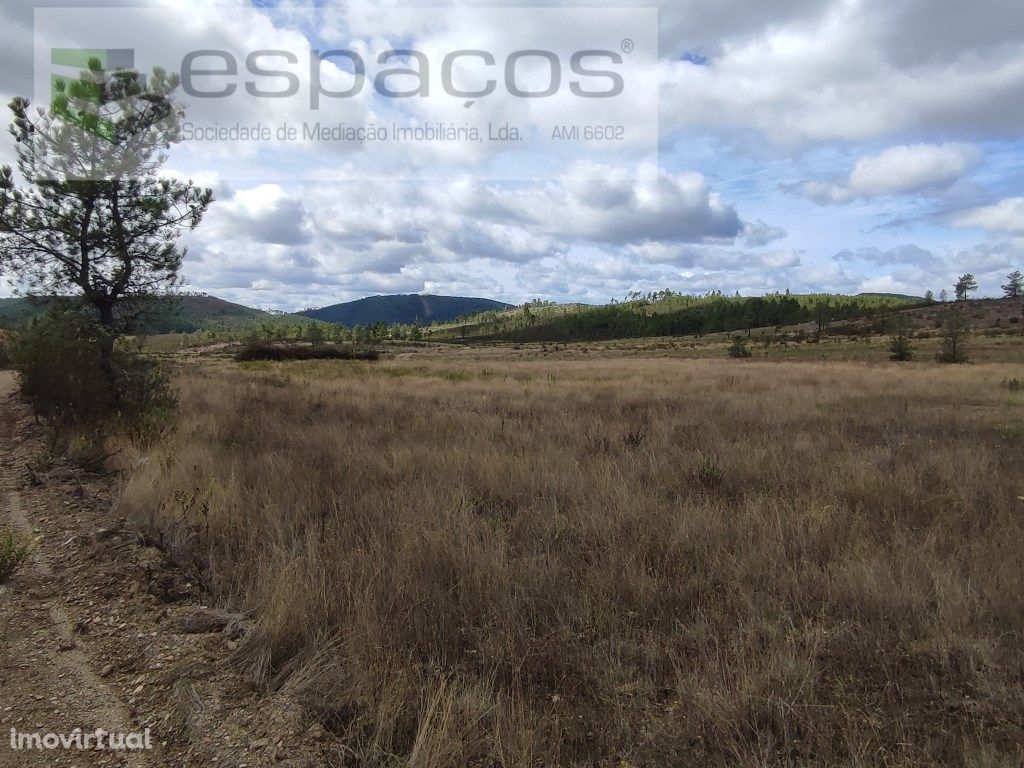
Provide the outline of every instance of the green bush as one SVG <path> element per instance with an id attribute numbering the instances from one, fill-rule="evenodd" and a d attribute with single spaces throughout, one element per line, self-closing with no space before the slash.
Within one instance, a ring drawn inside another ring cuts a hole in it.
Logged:
<path id="1" fill-rule="evenodd" d="M 29 550 L 28 544 L 20 541 L 8 526 L 0 527 L 0 583 L 6 582 L 8 578 L 14 574 L 23 563 L 27 557 Z"/>
<path id="2" fill-rule="evenodd" d="M 13 363 L 20 374 L 22 393 L 37 415 L 59 426 L 93 428 L 115 423 L 127 428 L 143 428 L 174 406 L 175 401 L 167 376 L 155 361 L 118 346 L 113 336 L 84 313 L 62 309 L 52 311 L 33 323 L 21 333 L 13 351 Z"/>
<path id="3" fill-rule="evenodd" d="M 746 358 L 751 357 L 752 353 L 747 347 L 743 338 L 739 335 L 732 336 L 732 342 L 728 349 L 728 355 L 733 358 Z"/>
<path id="4" fill-rule="evenodd" d="M 0 331 L 0 370 L 9 367 L 11 363 L 10 342 L 8 338 Z"/>
<path id="5" fill-rule="evenodd" d="M 892 361 L 909 361 L 913 359 L 913 347 L 908 334 L 902 328 L 890 337 L 889 346 L 889 359 Z"/>

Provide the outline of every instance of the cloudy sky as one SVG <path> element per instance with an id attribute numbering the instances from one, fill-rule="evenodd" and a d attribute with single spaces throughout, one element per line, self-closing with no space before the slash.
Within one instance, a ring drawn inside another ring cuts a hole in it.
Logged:
<path id="1" fill-rule="evenodd" d="M 180 2 L 155 5 L 162 40 L 206 48 L 211 39 L 244 50 L 345 48 L 373 54 L 393 47 L 425 50 L 434 64 L 451 48 L 492 49 L 501 62 L 504 46 L 619 45 L 626 27 L 636 48 L 624 96 L 591 112 L 568 94 L 527 104 L 503 94 L 473 106 L 441 98 L 385 99 L 371 90 L 347 101 L 344 119 L 350 125 L 479 121 L 543 132 L 556 122 L 622 124 L 628 140 L 615 146 L 474 143 L 338 147 L 316 142 L 257 146 L 235 141 L 189 143 L 172 150 L 166 170 L 212 185 L 217 199 L 199 230 L 188 237 L 187 287 L 263 308 L 297 309 L 381 293 L 416 292 L 487 296 L 518 303 L 532 298 L 600 302 L 636 291 L 886 291 L 913 293 L 950 289 L 958 273 L 976 273 L 982 294 L 995 295 L 1009 270 L 1024 267 L 1024 3 L 1015 0 L 686 0 L 664 1 L 654 16 L 621 1 L 598 12 L 599 3 L 530 4 L 465 4 L 473 19 L 443 26 L 438 13 L 403 2 L 385 14 L 330 4 Z M 9 0 L 0 9 L 0 96 L 35 95 L 40 77 L 39 51 L 53 45 L 137 49 L 142 67 L 155 38 L 88 39 L 92 33 L 40 30 L 38 4 Z M 260 121 L 272 126 L 302 118 L 284 102 L 202 104 L 209 122 Z M 350 71 L 332 64 L 322 69 L 325 87 L 342 88 Z M 4 135 L 0 160 L 11 162 L 12 141 Z M 521 12 L 488 15 L 481 6 Z"/>

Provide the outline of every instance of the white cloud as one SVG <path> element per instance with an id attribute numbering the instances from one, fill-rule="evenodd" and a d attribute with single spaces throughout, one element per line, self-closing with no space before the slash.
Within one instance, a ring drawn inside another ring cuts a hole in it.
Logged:
<path id="1" fill-rule="evenodd" d="M 937 260 L 931 251 L 924 249 L 912 244 L 908 244 L 886 250 L 882 250 L 876 247 L 861 248 L 854 251 L 846 250 L 837 253 L 835 259 L 845 261 L 862 261 L 872 263 L 879 266 L 904 265 L 915 265 L 924 266 L 936 264 Z"/>
<path id="2" fill-rule="evenodd" d="M 813 180 L 809 180 L 790 185 L 781 185 L 782 190 L 797 194 L 819 205 L 835 205 L 844 204 L 853 200 L 853 196 L 848 187 L 837 184 Z"/>
<path id="3" fill-rule="evenodd" d="M 980 154 L 976 147 L 962 144 L 916 144 L 894 146 L 880 153 L 860 157 L 845 180 L 838 182 L 811 180 L 783 186 L 783 190 L 793 192 L 820 205 L 835 205 L 848 203 L 854 200 L 886 195 L 933 193 L 958 181 L 978 158 Z"/>
<path id="4" fill-rule="evenodd" d="M 955 144 L 931 145 L 927 144 L 893 146 L 879 154 L 860 158 L 851 172 L 848 183 L 851 191 L 858 196 L 867 196 L 887 194 L 907 194 L 951 184 L 965 172 L 978 156 L 977 148 Z"/>
<path id="5" fill-rule="evenodd" d="M 726 33 L 711 54 L 708 67 L 674 59 L 664 64 L 662 100 L 668 122 L 676 127 L 757 131 L 784 145 L 837 140 L 853 141 L 911 135 L 924 129 L 973 137 L 1014 136 L 1024 121 L 1024 46 L 1021 4 L 1015 0 L 982 0 L 969 6 L 921 0 L 894 3 L 889 0 L 833 0 L 737 34 Z"/>
<path id="6" fill-rule="evenodd" d="M 885 275 L 865 279 L 858 284 L 858 292 L 871 293 L 893 293 L 911 295 L 916 295 L 920 294 L 919 284 L 906 282 L 893 275 Z"/>
<path id="7" fill-rule="evenodd" d="M 486 265 L 490 271 L 565 259 L 571 250 L 587 246 L 631 256 L 636 263 L 691 264 L 716 268 L 767 263 L 728 245 L 742 234 L 767 244 L 785 233 L 760 220 L 745 227 L 734 207 L 711 189 L 701 173 L 658 171 L 638 174 L 619 167 L 600 168 L 601 181 L 569 171 L 556 182 L 512 185 L 482 184 L 467 177 L 454 183 L 420 184 L 380 181 L 345 184 L 293 185 L 264 184 L 237 190 L 224 187 L 224 196 L 213 205 L 203 226 L 187 239 L 193 254 L 187 269 L 192 283 L 210 289 L 233 291 L 236 299 L 248 290 L 306 298 L 337 295 L 338 286 L 400 286 L 437 284 L 441 274 L 452 285 L 452 271 L 466 264 Z M 612 284 L 623 278 L 607 269 L 599 272 Z"/>
<path id="8" fill-rule="evenodd" d="M 764 246 L 781 239 L 784 239 L 788 234 L 784 228 L 770 226 L 760 219 L 753 222 L 746 222 L 743 227 L 742 234 L 744 240 L 748 246 L 755 247 Z"/>
<path id="9" fill-rule="evenodd" d="M 230 198 L 214 204 L 207 217 L 206 226 L 209 234 L 228 242 L 238 238 L 259 242 L 286 245 L 296 245 L 309 242 L 312 236 L 305 208 L 301 200 L 288 195 L 282 187 L 276 184 L 264 184 L 253 188 L 238 191 Z"/>
<path id="10" fill-rule="evenodd" d="M 953 218 L 954 224 L 959 227 L 975 227 L 991 232 L 1002 232 L 1024 234 L 1024 197 L 1005 198 L 994 204 L 977 208 L 960 213 Z"/>

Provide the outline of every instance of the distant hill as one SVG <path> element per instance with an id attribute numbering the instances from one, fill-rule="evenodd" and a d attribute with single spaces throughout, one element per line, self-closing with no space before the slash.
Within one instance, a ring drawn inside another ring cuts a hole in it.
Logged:
<path id="1" fill-rule="evenodd" d="M 245 324 L 253 320 L 265 319 L 270 316 L 267 312 L 207 295 L 183 295 L 168 299 L 164 308 L 151 314 L 141 322 L 147 333 L 186 332 L 201 330 L 215 326 L 236 326 Z"/>
<path id="2" fill-rule="evenodd" d="M 232 326 L 241 325 L 251 321 L 269 317 L 266 312 L 206 295 L 192 294 L 172 297 L 161 300 L 140 320 L 140 329 L 147 333 L 190 332 L 217 326 Z M 48 298 L 0 298 L 0 327 L 9 327 L 19 325 L 29 318 L 44 312 L 52 299 Z"/>
<path id="3" fill-rule="evenodd" d="M 422 324 L 451 321 L 461 317 L 489 311 L 501 311 L 510 309 L 512 305 L 484 298 L 460 297 L 410 294 L 376 296 L 297 313 L 303 316 L 327 322 L 340 324 L 348 327 L 373 325 L 377 323 Z"/>

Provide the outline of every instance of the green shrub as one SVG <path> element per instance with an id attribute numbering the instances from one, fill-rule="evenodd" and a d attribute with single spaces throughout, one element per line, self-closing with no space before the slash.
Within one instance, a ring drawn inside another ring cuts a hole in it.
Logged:
<path id="1" fill-rule="evenodd" d="M 0 527 L 0 583 L 6 582 L 18 569 L 23 563 L 27 557 L 29 550 L 28 544 L 20 541 L 8 526 Z"/>
<path id="2" fill-rule="evenodd" d="M 71 310 L 62 309 L 52 311 L 30 325 L 20 336 L 13 350 L 13 363 L 20 374 L 22 393 L 37 415 L 58 426 L 92 428 L 115 423 L 128 428 L 145 427 L 176 404 L 168 377 L 155 361 L 118 346 L 114 337 L 85 314 Z"/>
<path id="3" fill-rule="evenodd" d="M 913 348 L 909 335 L 902 325 L 897 330 L 891 337 L 889 343 L 890 361 L 909 361 L 913 359 Z"/>
<path id="4" fill-rule="evenodd" d="M 11 363 L 10 342 L 8 338 L 0 331 L 0 370 L 9 367 Z"/>
<path id="5" fill-rule="evenodd" d="M 1002 381 L 1001 386 L 1011 392 L 1017 392 L 1024 391 L 1024 381 L 1015 377 L 1008 379 Z"/>
<path id="6" fill-rule="evenodd" d="M 751 357 L 752 353 L 747 347 L 743 338 L 739 335 L 732 336 L 732 342 L 728 349 L 728 355 L 733 358 L 746 358 Z"/>

